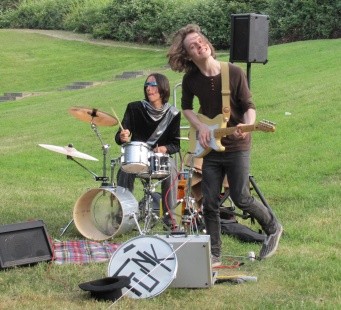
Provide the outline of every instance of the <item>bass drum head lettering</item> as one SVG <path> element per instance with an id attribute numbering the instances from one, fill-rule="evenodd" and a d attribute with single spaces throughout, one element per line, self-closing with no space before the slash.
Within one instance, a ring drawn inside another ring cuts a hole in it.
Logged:
<path id="1" fill-rule="evenodd" d="M 108 276 L 128 276 L 130 279 L 130 285 L 126 288 L 122 288 L 122 294 L 136 299 L 141 298 L 148 298 L 156 296 L 163 292 L 171 283 L 175 278 L 178 266 L 177 257 L 171 245 L 162 239 L 155 236 L 139 236 L 124 243 L 115 251 L 110 260 L 108 268 Z"/>

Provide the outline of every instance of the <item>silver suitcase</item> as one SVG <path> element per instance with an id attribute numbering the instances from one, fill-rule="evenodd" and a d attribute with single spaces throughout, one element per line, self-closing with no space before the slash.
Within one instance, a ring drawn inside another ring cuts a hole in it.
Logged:
<path id="1" fill-rule="evenodd" d="M 211 262 L 211 256 L 210 235 L 198 235 L 173 234 L 169 235 L 156 235 L 163 239 L 171 245 L 177 256 L 178 266 L 176 277 L 170 285 L 170 287 L 179 288 L 208 288 L 214 285 Z"/>

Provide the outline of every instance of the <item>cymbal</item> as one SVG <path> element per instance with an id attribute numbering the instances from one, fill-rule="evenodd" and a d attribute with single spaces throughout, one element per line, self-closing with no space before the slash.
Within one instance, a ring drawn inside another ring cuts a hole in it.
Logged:
<path id="1" fill-rule="evenodd" d="M 99 160 L 97 159 L 84 153 L 81 153 L 71 146 L 66 146 L 64 147 L 51 145 L 45 144 L 37 144 L 40 146 L 51 151 L 53 151 L 62 154 L 72 157 L 75 157 L 88 160 L 97 161 Z"/>
<path id="2" fill-rule="evenodd" d="M 118 124 L 118 122 L 116 118 L 108 113 L 102 112 L 94 108 L 76 107 L 71 107 L 69 110 L 70 114 L 82 121 L 88 122 L 92 122 L 94 124 L 98 126 L 113 126 Z"/>

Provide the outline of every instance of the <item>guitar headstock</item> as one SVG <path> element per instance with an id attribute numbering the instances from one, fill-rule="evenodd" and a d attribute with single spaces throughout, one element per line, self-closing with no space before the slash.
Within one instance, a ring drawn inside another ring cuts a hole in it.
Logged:
<path id="1" fill-rule="evenodd" d="M 266 120 L 263 120 L 261 121 L 255 125 L 256 130 L 267 132 L 274 132 L 275 130 L 275 126 L 276 124 L 270 121 Z"/>

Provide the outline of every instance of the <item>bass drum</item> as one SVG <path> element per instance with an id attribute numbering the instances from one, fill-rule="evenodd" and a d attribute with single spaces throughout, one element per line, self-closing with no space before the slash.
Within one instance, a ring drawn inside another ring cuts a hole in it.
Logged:
<path id="1" fill-rule="evenodd" d="M 169 286 L 176 276 L 178 268 L 178 264 L 177 257 L 171 245 L 164 240 L 156 236 L 138 236 L 124 243 L 115 251 L 110 260 L 108 268 L 108 277 L 127 276 L 130 278 L 130 285 L 122 289 L 122 294 L 132 298 L 148 298 L 156 296 L 163 292 Z"/>
<path id="2" fill-rule="evenodd" d="M 88 191 L 79 198 L 74 206 L 73 217 L 75 225 L 79 232 L 86 238 L 99 241 L 100 240 L 105 240 L 123 234 L 132 230 L 136 225 L 133 215 L 135 213 L 138 217 L 138 203 L 130 191 L 122 187 L 101 187 L 96 189 L 92 189 Z"/>

